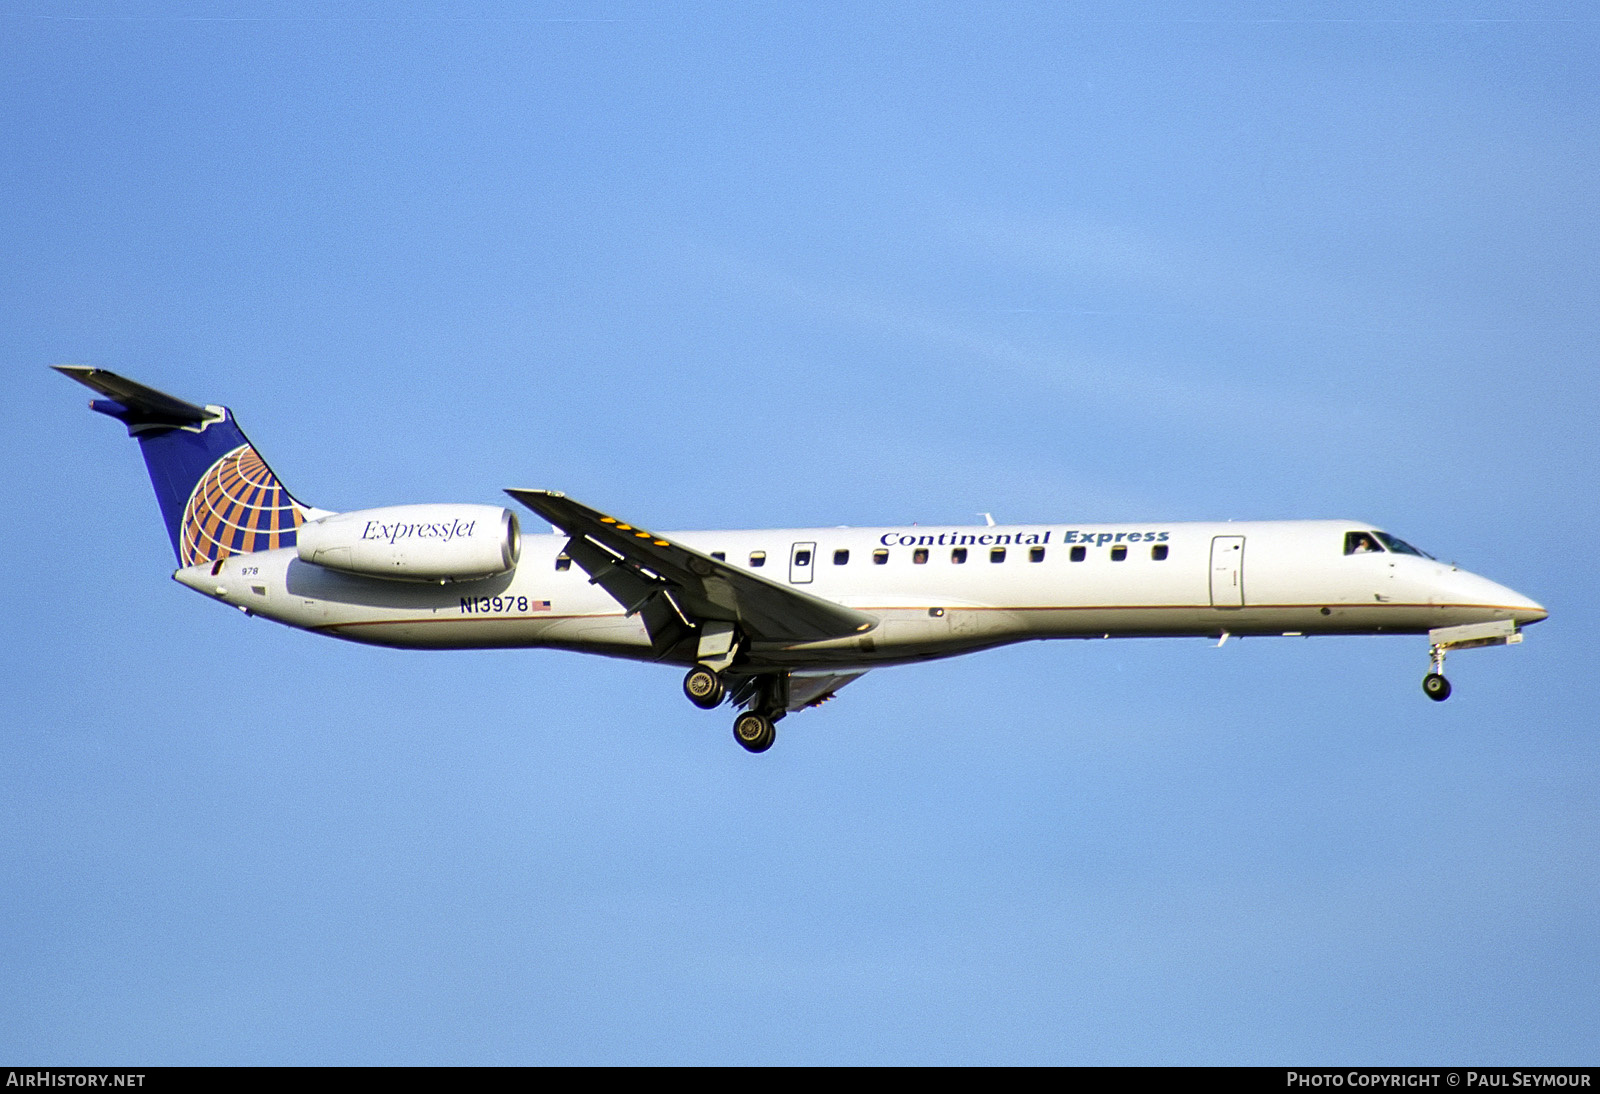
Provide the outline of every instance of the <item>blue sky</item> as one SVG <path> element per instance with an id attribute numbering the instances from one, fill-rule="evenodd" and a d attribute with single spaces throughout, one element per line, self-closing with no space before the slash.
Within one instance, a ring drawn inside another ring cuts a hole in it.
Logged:
<path id="1" fill-rule="evenodd" d="M 12 385 L 0 447 L 9 499 L 0 779 L 0 1058 L 38 1063 L 1064 1062 L 1069 1063 L 1594 1063 L 1600 1054 L 1600 751 L 1590 694 L 1594 580 L 1600 24 L 1583 5 L 449 4 L 396 16 L 391 5 L 60 3 L 0 3 L 0 351 Z M 544 651 L 410 654 L 329 642 L 220 609 L 167 579 L 174 564 L 136 448 L 48 363 L 105 366 L 193 401 L 226 403 L 298 497 L 335 510 L 423 500 L 499 501 L 502 486 L 552 487 L 655 528 L 958 522 L 1347 517 L 1373 523 L 1542 601 L 1553 613 L 1520 647 L 1457 654 L 1448 704 L 1423 698 L 1424 639 L 1041 643 L 868 676 L 752 758 L 679 694 L 677 671 Z"/>

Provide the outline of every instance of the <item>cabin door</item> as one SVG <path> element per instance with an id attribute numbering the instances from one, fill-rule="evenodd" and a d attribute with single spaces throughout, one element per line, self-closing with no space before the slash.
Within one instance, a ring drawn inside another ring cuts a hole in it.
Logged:
<path id="1" fill-rule="evenodd" d="M 1210 596 L 1212 606 L 1218 608 L 1240 608 L 1244 606 L 1243 565 L 1245 536 L 1216 536 L 1212 541 L 1210 564 Z"/>
<path id="2" fill-rule="evenodd" d="M 793 544 L 791 553 L 790 580 L 792 584 L 809 584 L 812 580 L 816 549 L 816 542 L 799 542 Z"/>

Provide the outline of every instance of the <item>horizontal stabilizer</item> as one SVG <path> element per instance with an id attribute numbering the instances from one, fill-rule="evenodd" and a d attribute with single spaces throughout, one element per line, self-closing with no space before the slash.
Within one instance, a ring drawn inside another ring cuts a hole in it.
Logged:
<path id="1" fill-rule="evenodd" d="M 214 416 L 201 407 L 176 398 L 108 371 L 87 366 L 54 365 L 55 370 L 106 396 L 120 406 L 126 413 L 112 414 L 131 425 L 163 425 L 180 426 L 196 424 Z M 110 408 L 95 407 L 106 413 Z"/>

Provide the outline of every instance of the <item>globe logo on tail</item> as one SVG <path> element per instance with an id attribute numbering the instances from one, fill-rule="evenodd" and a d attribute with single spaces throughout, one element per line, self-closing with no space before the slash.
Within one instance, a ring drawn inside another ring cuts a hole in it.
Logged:
<path id="1" fill-rule="evenodd" d="M 216 561 L 234 555 L 295 545 L 297 528 L 305 521 L 305 514 L 250 445 L 245 444 L 229 452 L 215 462 L 197 484 L 186 505 L 181 526 L 180 556 L 184 566 Z"/>

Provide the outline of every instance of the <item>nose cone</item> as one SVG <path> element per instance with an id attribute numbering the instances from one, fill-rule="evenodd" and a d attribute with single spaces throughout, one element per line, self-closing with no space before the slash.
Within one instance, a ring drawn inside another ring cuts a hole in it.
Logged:
<path id="1" fill-rule="evenodd" d="M 1511 619 L 1521 626 L 1541 621 L 1548 617 L 1548 611 L 1537 602 L 1509 588 L 1482 577 L 1458 570 L 1453 576 L 1452 589 L 1464 602 L 1485 612 L 1485 619 Z"/>
<path id="2" fill-rule="evenodd" d="M 1541 605 L 1531 599 L 1507 589 L 1506 591 L 1513 599 L 1509 602 L 1512 612 L 1512 618 L 1520 625 L 1525 625 L 1542 621 L 1549 616 L 1547 610 Z"/>

